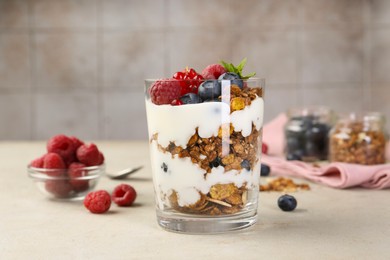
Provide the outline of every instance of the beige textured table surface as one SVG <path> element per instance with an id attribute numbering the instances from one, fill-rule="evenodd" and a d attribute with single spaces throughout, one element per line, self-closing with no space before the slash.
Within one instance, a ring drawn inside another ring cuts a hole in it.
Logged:
<path id="1" fill-rule="evenodd" d="M 186 235 L 173 233 L 162 230 L 157 224 L 155 219 L 153 190 L 149 160 L 148 147 L 146 142 L 95 142 L 106 155 L 107 171 L 115 171 L 129 166 L 144 165 L 145 167 L 132 178 L 124 181 L 114 181 L 103 176 L 97 188 L 111 191 L 118 183 L 125 182 L 134 186 L 138 193 L 136 206 L 129 208 L 120 208 L 113 204 L 108 214 L 96 215 L 90 213 L 83 207 L 82 202 L 57 202 L 48 200 L 41 195 L 31 180 L 27 176 L 25 165 L 32 159 L 43 153 L 46 145 L 42 142 L 0 142 L 0 259 L 190 259 L 378 259 L 390 259 L 390 190 L 381 191 L 360 189 L 338 190 L 310 183 L 312 190 L 293 193 L 298 201 L 298 208 L 293 212 L 282 212 L 276 204 L 279 193 L 260 193 L 258 224 L 244 231 L 218 235 Z"/>

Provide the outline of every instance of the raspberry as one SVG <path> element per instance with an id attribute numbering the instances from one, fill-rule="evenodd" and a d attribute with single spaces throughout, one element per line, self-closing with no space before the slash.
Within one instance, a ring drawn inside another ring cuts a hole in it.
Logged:
<path id="1" fill-rule="evenodd" d="M 77 180 L 77 178 L 82 177 L 87 175 L 89 173 L 85 170 L 82 169 L 87 166 L 83 165 L 85 164 L 75 162 L 71 164 L 70 163 L 68 170 L 68 174 L 70 178 L 69 182 L 74 189 L 74 190 L 79 192 L 87 190 L 89 188 L 89 184 L 88 180 Z"/>
<path id="2" fill-rule="evenodd" d="M 194 69 L 190 68 L 187 67 L 186 69 L 181 72 L 176 72 L 173 76 L 173 78 L 179 80 L 180 85 L 181 89 L 180 96 L 182 96 L 188 93 L 193 93 L 197 94 L 198 92 L 198 88 L 201 83 L 203 79 L 202 75 L 198 74 Z"/>
<path id="3" fill-rule="evenodd" d="M 44 155 L 40 157 L 35 159 L 34 160 L 30 162 L 30 166 L 32 167 L 39 168 L 43 168 L 44 163 L 44 159 L 45 155 Z"/>
<path id="4" fill-rule="evenodd" d="M 268 154 L 268 145 L 263 142 L 262 145 L 262 153 L 264 154 Z"/>
<path id="5" fill-rule="evenodd" d="M 210 64 L 212 65 L 208 65 L 202 72 L 202 75 L 204 79 L 218 79 L 220 75 L 227 72 L 225 68 L 222 65 L 218 64 Z"/>
<path id="6" fill-rule="evenodd" d="M 109 209 L 111 205 L 111 197 L 109 193 L 107 191 L 103 190 L 99 190 L 92 192 L 88 193 L 84 200 L 84 206 L 92 213 L 98 214 L 107 212 Z"/>
<path id="7" fill-rule="evenodd" d="M 56 197 L 60 198 L 64 198 L 69 196 L 73 189 L 73 188 L 70 183 L 65 180 L 46 180 L 45 185 L 45 190 L 52 194 Z"/>
<path id="8" fill-rule="evenodd" d="M 61 156 L 56 153 L 48 153 L 44 156 L 43 161 L 43 168 L 48 169 L 62 169 L 58 171 L 49 171 L 46 173 L 50 176 L 56 177 L 59 176 L 63 175 L 63 169 L 66 169 L 66 166 Z"/>
<path id="9" fill-rule="evenodd" d="M 74 152 L 77 151 L 77 150 L 80 146 L 84 144 L 84 142 L 79 139 L 78 138 L 74 136 L 70 136 L 69 138 L 72 142 L 73 144 Z"/>
<path id="10" fill-rule="evenodd" d="M 90 144 L 84 144 L 80 146 L 77 150 L 76 154 L 77 158 L 79 161 L 87 166 L 92 166 L 99 165 L 100 159 L 99 155 L 99 151 L 96 145 L 92 143 Z"/>
<path id="11" fill-rule="evenodd" d="M 48 153 L 56 153 L 58 154 L 67 162 L 71 160 L 75 150 L 74 147 L 73 141 L 68 137 L 62 134 L 54 136 L 48 140 L 47 145 L 47 149 Z"/>
<path id="12" fill-rule="evenodd" d="M 112 194 L 112 198 L 114 202 L 115 203 L 119 206 L 131 206 L 135 200 L 137 195 L 137 194 L 134 188 L 131 186 L 127 184 L 119 184 L 114 190 Z"/>
<path id="13" fill-rule="evenodd" d="M 162 80 L 157 80 L 151 87 L 149 91 L 151 99 L 151 101 L 155 104 L 160 105 L 165 104 L 169 104 L 174 100 L 179 98 L 180 96 L 180 84 L 177 80 L 171 79 L 160 79 Z"/>
<path id="14" fill-rule="evenodd" d="M 100 165 L 104 163 L 105 159 L 104 155 L 99 151 L 99 161 L 97 165 Z"/>

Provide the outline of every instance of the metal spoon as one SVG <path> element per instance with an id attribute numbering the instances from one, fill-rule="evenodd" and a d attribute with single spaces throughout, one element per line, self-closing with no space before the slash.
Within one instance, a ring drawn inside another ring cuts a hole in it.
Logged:
<path id="1" fill-rule="evenodd" d="M 137 166 L 139 167 L 129 168 L 116 172 L 117 173 L 106 173 L 107 176 L 112 179 L 123 179 L 127 177 L 129 175 L 134 173 L 143 168 L 143 166 Z"/>

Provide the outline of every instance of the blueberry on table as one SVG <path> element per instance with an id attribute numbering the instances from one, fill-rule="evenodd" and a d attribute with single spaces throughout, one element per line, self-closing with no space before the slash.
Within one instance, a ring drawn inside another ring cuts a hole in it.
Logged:
<path id="1" fill-rule="evenodd" d="M 217 100 L 218 98 L 221 94 L 221 87 L 220 82 L 219 82 L 215 80 L 207 80 L 202 83 L 201 84 L 198 89 L 198 94 L 202 100 L 208 101 L 211 100 Z"/>
<path id="2" fill-rule="evenodd" d="M 240 88 L 242 89 L 244 84 L 243 85 L 243 81 L 238 74 L 231 72 L 227 72 L 223 74 L 217 79 L 220 80 L 230 80 L 232 85 L 236 85 Z"/>
<path id="3" fill-rule="evenodd" d="M 286 211 L 292 211 L 296 208 L 297 204 L 296 198 L 290 195 L 286 194 L 279 197 L 278 201 L 278 205 L 281 210 Z"/>
<path id="4" fill-rule="evenodd" d="M 199 96 L 199 95 L 192 93 L 188 93 L 186 94 L 181 97 L 180 96 L 180 101 L 184 103 L 182 104 L 194 104 L 201 103 L 202 101 L 200 97 Z"/>
<path id="5" fill-rule="evenodd" d="M 270 172 L 270 168 L 269 166 L 265 164 L 261 164 L 261 168 L 260 175 L 263 176 L 269 176 Z"/>

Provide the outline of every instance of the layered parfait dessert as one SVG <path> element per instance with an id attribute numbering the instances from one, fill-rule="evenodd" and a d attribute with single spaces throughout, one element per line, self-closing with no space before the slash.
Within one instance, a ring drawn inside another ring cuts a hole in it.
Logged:
<path id="1" fill-rule="evenodd" d="M 263 88 L 259 79 L 250 79 L 254 74 L 243 77 L 242 72 L 246 58 L 237 67 L 230 63 L 214 64 L 207 66 L 200 75 L 193 69 L 186 68 L 184 71 L 176 72 L 172 78 L 146 81 L 146 103 L 151 159 L 157 205 L 159 210 L 200 215 L 207 215 L 211 216 L 243 213 L 249 211 L 256 211 L 260 170 L 261 140 L 262 133 L 264 104 L 263 97 Z"/>

